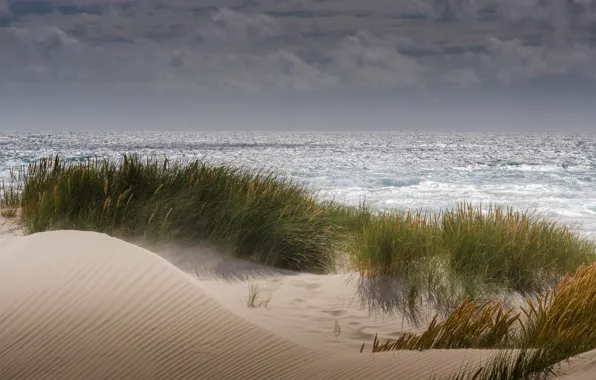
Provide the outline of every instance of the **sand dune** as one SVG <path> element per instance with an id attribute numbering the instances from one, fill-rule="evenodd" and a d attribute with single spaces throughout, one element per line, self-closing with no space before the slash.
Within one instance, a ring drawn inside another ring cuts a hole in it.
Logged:
<path id="1" fill-rule="evenodd" d="M 52 232 L 4 239 L 0 255 L 0 369 L 0 379 L 340 379 L 382 378 L 426 379 L 433 373 L 441 373 L 458 368 L 463 359 L 475 360 L 487 356 L 487 352 L 476 351 L 408 352 L 381 355 L 336 353 L 302 347 L 250 323 L 224 308 L 205 294 L 193 279 L 153 253 L 104 235 L 85 232 Z"/>
<path id="2" fill-rule="evenodd" d="M 170 243 L 166 245 L 153 245 L 150 249 L 165 258 L 176 266 L 199 280 L 197 284 L 204 292 L 227 309 L 256 325 L 279 336 L 304 346 L 336 351 L 358 352 L 364 342 L 370 345 L 376 333 L 383 340 L 399 337 L 405 332 L 419 332 L 425 329 L 425 324 L 414 325 L 398 313 L 390 314 L 370 312 L 368 307 L 362 303 L 358 293 L 358 273 L 320 275 L 300 273 L 277 269 L 245 261 L 223 256 L 212 249 L 194 246 L 186 247 Z M 258 286 L 260 299 L 270 299 L 266 307 L 247 308 L 247 301 L 250 286 Z M 428 312 L 428 320 L 434 315 Z"/>
<path id="3" fill-rule="evenodd" d="M 218 280 L 201 281 L 198 286 L 227 309 L 250 322 L 279 336 L 304 346 L 344 352 L 358 352 L 363 342 L 370 346 L 376 333 L 381 340 L 396 338 L 406 332 L 414 332 L 423 330 L 425 325 L 413 326 L 398 314 L 386 315 L 379 313 L 369 313 L 368 308 L 361 305 L 360 299 L 356 295 L 356 279 L 346 275 L 323 275 L 300 274 L 293 276 L 255 279 L 248 281 L 229 282 Z M 266 307 L 248 308 L 247 301 L 250 285 L 258 285 L 261 299 L 271 298 Z"/>
<path id="4" fill-rule="evenodd" d="M 305 311 L 310 291 L 327 292 L 326 285 L 335 284 L 328 294 L 333 298 L 341 297 L 338 277 L 293 276 L 272 300 L 268 310 L 264 308 L 257 313 L 273 313 L 268 317 L 247 317 L 257 309 L 244 310 L 225 301 L 238 284 L 219 284 L 214 280 L 198 280 L 152 252 L 108 236 L 89 232 L 56 231 L 21 237 L 13 236 L 0 239 L 0 375 L 0 379 L 210 379 L 427 379 L 434 374 L 446 374 L 466 363 L 479 363 L 493 352 L 478 350 L 441 350 L 376 354 L 358 353 L 353 343 L 362 340 L 347 336 L 334 345 L 329 338 L 314 339 L 316 335 L 325 333 L 317 324 L 310 335 L 302 336 L 314 318 L 312 312 Z M 569 369 L 579 373 L 587 368 L 584 361 Z M 293 311 L 297 315 L 283 327 L 283 318 Z M 347 306 L 337 306 L 328 310 L 347 310 Z M 303 294 L 296 293 L 297 289 L 305 289 Z M 588 377 L 566 377 L 582 380 Z M 297 302 L 302 296 L 305 302 Z"/>

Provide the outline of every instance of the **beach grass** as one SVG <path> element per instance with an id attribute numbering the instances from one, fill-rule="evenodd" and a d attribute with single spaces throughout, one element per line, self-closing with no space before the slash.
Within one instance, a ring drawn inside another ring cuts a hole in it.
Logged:
<path id="1" fill-rule="evenodd" d="M 356 235 L 353 247 L 353 254 L 355 266 L 368 277 L 407 277 L 409 272 L 414 270 L 414 265 L 430 257 L 442 254 L 443 249 L 440 226 L 427 214 L 408 212 L 403 213 L 397 212 L 385 212 L 363 221 L 361 231 Z"/>
<path id="2" fill-rule="evenodd" d="M 393 211 L 375 214 L 363 223 L 352 243 L 351 248 L 354 267 L 361 273 L 360 285 L 362 296 L 369 297 L 368 304 L 386 311 L 391 308 L 399 309 L 414 321 L 417 311 L 421 306 L 430 304 L 447 315 L 467 298 L 480 300 L 506 296 L 514 292 L 527 296 L 540 294 L 562 276 L 596 260 L 596 244 L 562 225 L 548 219 L 539 217 L 528 211 L 519 211 L 491 204 L 485 207 L 461 203 L 452 209 L 447 209 L 435 214 L 407 211 Z M 386 289 L 393 289 L 388 298 Z"/>
<path id="3" fill-rule="evenodd" d="M 526 322 L 522 325 L 520 344 L 525 347 L 536 347 L 553 346 L 560 355 L 567 356 L 573 356 L 585 351 L 596 349 L 596 288 L 596 262 L 588 266 L 581 266 L 573 276 L 565 276 L 544 295 L 533 300 L 529 300 L 527 306 L 523 310 Z"/>
<path id="4" fill-rule="evenodd" d="M 167 239 L 208 243 L 242 258 L 281 268 L 322 273 L 332 271 L 340 254 L 347 255 L 352 269 L 360 273 L 360 295 L 371 309 L 398 310 L 415 321 L 425 305 L 438 311 L 425 332 L 381 344 L 376 338 L 372 351 L 443 348 L 500 348 L 504 351 L 479 368 L 465 367 L 451 379 L 527 379 L 550 375 L 556 363 L 596 347 L 596 250 L 596 243 L 560 224 L 532 213 L 494 205 L 483 206 L 464 203 L 434 214 L 417 211 L 376 211 L 364 203 L 354 207 L 323 200 L 304 186 L 274 173 L 206 164 L 198 161 L 183 163 L 125 155 L 121 160 L 91 160 L 70 164 L 57 157 L 38 161 L 12 176 L 18 179 L 18 186 L 0 185 L 0 208 L 5 216 L 16 218 L 27 233 L 61 229 L 92 230 L 125 238 L 141 236 L 151 240 Z M 517 311 L 495 298 L 515 293 L 527 297 L 527 304 Z M 259 290 L 251 287 L 247 305 L 258 305 Z"/>
<path id="5" fill-rule="evenodd" d="M 144 236 L 150 239 L 165 239 L 205 241 L 241 257 L 282 268 L 323 272 L 333 266 L 336 239 L 334 224 L 320 202 L 301 185 L 268 173 L 243 170 L 222 166 L 209 166 L 197 161 L 185 165 L 150 159 L 142 160 L 134 156 L 124 156 L 122 161 L 92 161 L 68 164 L 58 158 L 42 160 L 30 165 L 24 178 L 21 197 L 22 223 L 27 233 L 59 229 L 93 230 L 123 237 Z"/>
<path id="6" fill-rule="evenodd" d="M 446 316 L 466 299 L 483 301 L 508 292 L 538 294 L 563 275 L 595 260 L 596 244 L 566 227 L 527 212 L 491 205 L 484 207 L 464 203 L 434 214 L 415 211 L 377 211 L 363 203 L 355 207 L 321 199 L 304 185 L 270 172 L 213 165 L 197 161 L 186 163 L 172 162 L 167 159 L 144 159 L 126 154 L 121 160 L 89 160 L 82 162 L 66 162 L 57 156 L 32 163 L 18 175 L 21 188 L 6 190 L 4 203 L 20 209 L 19 220 L 27 233 L 59 229 L 73 229 L 99 231 L 120 237 L 138 237 L 205 242 L 238 257 L 281 268 L 322 273 L 332 271 L 339 257 L 348 257 L 352 268 L 360 273 L 361 297 L 371 308 L 398 309 L 415 319 L 422 305 L 430 303 Z"/>
<path id="7" fill-rule="evenodd" d="M 536 216 L 526 211 L 517 211 L 509 207 L 490 205 L 485 209 L 464 203 L 451 210 L 443 211 L 441 219 L 444 244 L 449 251 L 450 266 L 453 270 L 469 275 L 478 276 L 489 282 L 496 283 L 522 293 L 537 293 L 545 290 L 547 286 L 566 273 L 575 271 L 579 266 L 594 261 L 595 255 L 594 243 L 569 230 L 567 226 L 559 225 L 554 221 Z"/>
<path id="8" fill-rule="evenodd" d="M 7 219 L 12 219 L 16 217 L 21 206 L 21 202 L 22 186 L 18 184 L 23 175 L 23 170 L 10 169 L 10 181 L 8 184 L 4 181 L 0 182 L 0 216 Z M 17 185 L 13 184 L 17 183 Z"/>
<path id="9" fill-rule="evenodd" d="M 421 334 L 404 334 L 401 338 L 381 344 L 375 336 L 372 352 L 403 350 L 448 349 L 465 348 L 506 348 L 515 335 L 513 327 L 519 320 L 520 315 L 514 312 L 513 308 L 505 308 L 502 302 L 481 302 L 466 299 L 444 321 L 438 322 L 439 315 L 437 313 L 426 330 Z"/>
<path id="10" fill-rule="evenodd" d="M 464 365 L 457 371 L 446 376 L 433 376 L 430 380 L 548 380 L 557 374 L 555 366 L 547 364 L 552 362 L 551 352 L 547 349 L 539 349 L 535 350 L 527 349 L 521 349 L 519 350 L 504 350 L 498 353 L 491 358 L 482 366 L 475 366 L 470 364 Z"/>
<path id="11" fill-rule="evenodd" d="M 596 349 L 596 263 L 581 266 L 573 275 L 566 275 L 542 295 L 527 300 L 526 305 L 516 310 L 501 303 L 480 303 L 476 301 L 466 300 L 451 313 L 448 318 L 438 323 L 437 314 L 426 330 L 420 334 L 406 334 L 400 338 L 382 343 L 375 336 L 372 352 L 404 350 L 471 348 L 504 349 L 480 367 L 464 366 L 457 372 L 442 378 L 452 380 L 488 380 L 497 379 L 512 380 L 545 379 L 556 373 L 559 366 L 567 360 L 582 353 Z"/>
<path id="12" fill-rule="evenodd" d="M 246 303 L 249 308 L 267 307 L 271 300 L 271 296 L 262 296 L 263 290 L 258 284 L 253 283 L 249 283 L 249 294 Z"/>

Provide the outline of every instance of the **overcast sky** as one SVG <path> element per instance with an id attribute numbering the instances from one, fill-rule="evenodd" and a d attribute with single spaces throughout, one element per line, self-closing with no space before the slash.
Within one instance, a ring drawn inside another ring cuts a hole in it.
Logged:
<path id="1" fill-rule="evenodd" d="M 0 0 L 0 129 L 276 129 L 311 130 L 332 129 L 387 130 L 596 131 L 596 15 L 596 0 L 143 0 L 127 1 L 105 0 Z"/>

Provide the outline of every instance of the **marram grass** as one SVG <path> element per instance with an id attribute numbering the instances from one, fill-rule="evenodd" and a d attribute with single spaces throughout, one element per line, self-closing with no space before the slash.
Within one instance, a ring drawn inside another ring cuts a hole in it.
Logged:
<path id="1" fill-rule="evenodd" d="M 271 296 L 263 297 L 262 295 L 263 289 L 257 284 L 253 283 L 249 283 L 249 294 L 247 298 L 246 305 L 250 308 L 258 308 L 263 307 L 267 308 L 269 303 L 271 300 Z"/>
<path id="2" fill-rule="evenodd" d="M 143 160 L 135 156 L 124 156 L 122 160 L 68 163 L 57 157 L 33 163 L 21 175 L 22 189 L 6 188 L 0 203 L 22 209 L 18 217 L 26 232 L 31 233 L 55 229 L 75 229 L 99 231 L 122 237 L 144 236 L 148 239 L 170 239 L 206 242 L 240 257 L 287 269 L 325 272 L 333 269 L 339 253 L 347 253 L 353 268 L 361 274 L 361 295 L 371 307 L 398 308 L 414 316 L 423 304 L 430 302 L 446 315 L 465 299 L 484 300 L 499 292 L 515 291 L 531 294 L 539 293 L 560 276 L 594 260 L 596 253 L 596 244 L 554 222 L 510 209 L 493 206 L 483 208 L 464 203 L 436 214 L 390 211 L 379 213 L 365 205 L 351 207 L 334 202 L 324 202 L 302 185 L 272 173 L 211 165 L 197 161 L 186 164 L 156 159 Z"/>
<path id="3" fill-rule="evenodd" d="M 427 214 L 407 212 L 403 213 L 397 212 L 385 212 L 370 219 L 364 224 L 353 245 L 354 251 L 354 264 L 365 277 L 394 276 L 407 276 L 412 265 L 425 259 L 442 253 L 441 231 L 438 224 Z"/>
<path id="4" fill-rule="evenodd" d="M 592 262 L 595 258 L 594 243 L 581 237 L 567 228 L 547 219 L 536 217 L 527 212 L 516 211 L 511 208 L 505 208 L 492 205 L 485 209 L 467 204 L 461 204 L 456 209 L 443 211 L 441 220 L 444 244 L 448 248 L 452 268 L 458 272 L 480 276 L 488 281 L 498 283 L 523 293 L 545 291 L 545 284 L 549 284 L 567 272 L 573 272 L 580 265 Z"/>
<path id="5" fill-rule="evenodd" d="M 581 266 L 573 276 L 564 276 L 545 296 L 529 301 L 523 311 L 527 320 L 523 325 L 523 332 L 521 340 L 522 345 L 530 347 L 557 346 L 559 351 L 566 356 L 573 356 L 585 351 L 596 349 L 596 262 L 588 266 Z"/>
<path id="6" fill-rule="evenodd" d="M 21 205 L 21 194 L 22 186 L 13 186 L 13 184 L 18 182 L 23 177 L 23 171 L 11 169 L 9 173 L 10 177 L 10 181 L 8 186 L 4 181 L 0 182 L 0 216 L 9 219 L 15 218 Z"/>
<path id="7" fill-rule="evenodd" d="M 457 372 L 442 378 L 452 380 L 514 380 L 545 379 L 556 373 L 559 365 L 570 358 L 596 348 L 596 262 L 590 265 L 580 267 L 573 276 L 567 275 L 543 295 L 527 301 L 526 305 L 518 313 L 501 303 L 485 304 L 467 300 L 463 303 L 445 320 L 438 323 L 436 316 L 426 331 L 418 335 L 406 335 L 399 339 L 381 344 L 376 337 L 373 343 L 373 352 L 400 350 L 417 350 L 437 348 L 491 348 L 504 349 L 480 367 L 464 366 Z"/>
<path id="8" fill-rule="evenodd" d="M 325 271 L 333 265 L 336 240 L 334 224 L 321 203 L 302 186 L 268 173 L 253 172 L 221 166 L 211 166 L 198 162 L 185 165 L 149 159 L 145 161 L 133 156 L 125 156 L 121 162 L 95 161 L 68 164 L 58 158 L 38 162 L 29 166 L 24 182 L 22 196 L 22 221 L 27 233 L 56 229 L 75 229 L 99 231 L 121 236 L 145 236 L 149 238 L 160 238 L 205 241 L 244 258 L 249 258 L 278 267 L 298 270 Z"/>
<path id="9" fill-rule="evenodd" d="M 480 366 L 469 364 L 463 366 L 457 371 L 451 374 L 440 376 L 433 376 L 430 380 L 547 380 L 557 373 L 553 365 L 546 365 L 550 362 L 549 351 L 545 349 L 532 350 L 530 349 L 521 349 L 519 350 L 504 350 L 494 355 L 485 364 Z"/>
<path id="10" fill-rule="evenodd" d="M 550 220 L 536 217 L 529 213 L 490 205 L 487 209 L 464 203 L 436 214 L 391 211 L 378 213 L 364 205 L 350 207 L 333 202 L 323 202 L 301 185 L 271 173 L 208 165 L 197 161 L 186 164 L 124 156 L 122 161 L 91 161 L 69 164 L 56 157 L 31 164 L 20 176 L 21 187 L 0 186 L 0 207 L 7 215 L 20 208 L 15 215 L 28 233 L 57 229 L 93 230 L 123 237 L 144 236 L 149 239 L 171 239 L 207 242 L 241 257 L 284 268 L 322 272 L 331 270 L 339 251 L 348 253 L 354 268 L 360 272 L 362 295 L 368 298 L 369 306 L 397 307 L 414 315 L 423 304 L 429 303 L 443 311 L 435 316 L 426 332 L 382 344 L 375 339 L 374 351 L 443 348 L 508 348 L 479 368 L 465 367 L 451 379 L 533 379 L 550 375 L 556 363 L 585 351 L 596 349 L 596 284 L 595 243 Z M 540 296 L 533 299 L 518 313 L 501 302 L 487 302 L 493 295 L 513 291 Z"/>
<path id="11" fill-rule="evenodd" d="M 460 348 L 498 348 L 507 346 L 513 334 L 512 326 L 519 321 L 519 314 L 514 313 L 513 308 L 505 309 L 502 302 L 493 303 L 489 302 L 481 303 L 467 299 L 456 308 L 444 321 L 438 322 L 438 314 L 433 318 L 425 332 L 419 335 L 411 334 L 405 334 L 399 339 L 381 344 L 376 337 L 373 344 L 373 352 L 379 352 L 397 350 L 453 349 Z"/>
<path id="12" fill-rule="evenodd" d="M 438 214 L 423 214 L 419 212 L 386 212 L 371 218 L 362 226 L 353 248 L 354 265 L 367 277 L 390 276 L 407 276 L 413 267 L 429 258 L 438 256 L 446 258 L 450 269 L 462 276 L 471 277 L 524 293 L 533 293 L 545 290 L 547 286 L 562 275 L 596 259 L 596 245 L 591 241 L 550 220 L 534 216 L 530 213 L 492 205 L 475 207 L 467 203 L 461 203 L 453 209 L 444 210 Z"/>
<path id="13" fill-rule="evenodd" d="M 384 311 L 393 306 L 400 308 L 409 315 L 414 315 L 421 305 L 430 303 L 433 307 L 448 313 L 466 298 L 487 299 L 509 292 L 516 292 L 527 295 L 534 295 L 544 291 L 555 281 L 566 273 L 574 272 L 579 266 L 593 262 L 596 258 L 596 243 L 557 223 L 530 213 L 493 205 L 485 207 L 462 203 L 453 209 L 448 209 L 436 214 L 392 211 L 374 215 L 360 228 L 351 249 L 354 265 L 361 273 L 361 293 L 377 299 L 368 300 L 368 304 L 377 304 Z M 388 298 L 381 293 L 381 289 L 393 287 L 398 297 Z"/>

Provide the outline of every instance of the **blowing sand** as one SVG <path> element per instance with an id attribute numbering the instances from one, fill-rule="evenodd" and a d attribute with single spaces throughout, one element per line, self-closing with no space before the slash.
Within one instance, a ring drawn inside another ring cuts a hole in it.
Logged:
<path id="1" fill-rule="evenodd" d="M 352 299 L 352 286 L 342 275 L 314 276 L 278 272 L 250 281 L 264 288 L 264 297 L 272 296 L 267 307 L 247 308 L 248 285 L 246 281 L 223 281 L 215 276 L 218 269 L 229 274 L 230 265 L 216 260 L 209 265 L 210 270 L 191 275 L 155 253 L 108 236 L 90 232 L 58 231 L 25 236 L 0 236 L 0 379 L 262 379 L 429 379 L 431 375 L 447 374 L 468 363 L 477 364 L 495 352 L 484 350 L 439 350 L 370 354 L 370 346 L 360 353 L 358 348 L 376 332 L 389 337 L 413 326 L 402 325 L 401 318 L 372 316 Z M 568 380 L 595 379 L 596 366 L 589 353 L 572 362 L 565 375 Z M 248 270 L 241 264 L 237 264 L 235 271 Z M 168 258 L 176 264 L 175 255 Z"/>
<path id="2" fill-rule="evenodd" d="M 298 275 L 272 279 L 254 279 L 247 282 L 225 282 L 218 280 L 202 281 L 198 284 L 202 290 L 230 311 L 254 324 L 272 332 L 279 336 L 307 347 L 322 348 L 326 350 L 349 352 L 358 352 L 364 342 L 366 350 L 370 351 L 374 336 L 378 333 L 379 339 L 399 338 L 405 332 L 412 332 L 423 330 L 424 326 L 413 326 L 398 315 L 385 315 L 377 313 L 369 313 L 368 308 L 362 306 L 356 295 L 356 278 L 344 275 L 322 275 L 298 274 Z M 270 299 L 267 306 L 252 308 L 247 307 L 247 299 L 250 285 L 256 285 L 261 292 L 258 296 L 265 300 Z"/>
<path id="3" fill-rule="evenodd" d="M 358 274 L 334 274 L 320 275 L 299 273 L 277 269 L 241 260 L 226 258 L 219 253 L 204 247 L 185 247 L 169 244 L 164 246 L 152 246 L 151 250 L 157 253 L 182 270 L 198 280 L 197 286 L 226 309 L 258 326 L 277 335 L 306 347 L 345 352 L 359 352 L 363 343 L 367 343 L 364 349 L 370 351 L 375 334 L 382 340 L 398 338 L 405 332 L 418 332 L 424 330 L 425 324 L 414 325 L 399 314 L 387 314 L 371 312 L 358 296 Z M 266 305 L 250 308 L 247 303 L 251 287 L 257 287 L 259 300 L 266 301 Z M 432 316 L 430 312 L 426 316 L 429 321 Z"/>

